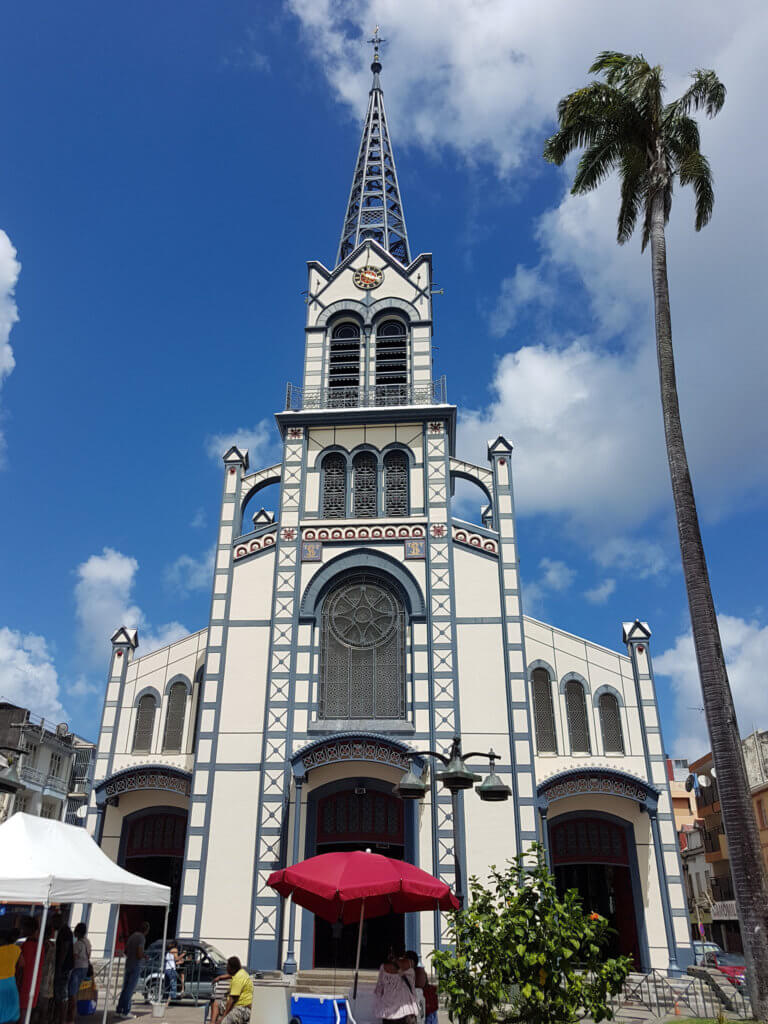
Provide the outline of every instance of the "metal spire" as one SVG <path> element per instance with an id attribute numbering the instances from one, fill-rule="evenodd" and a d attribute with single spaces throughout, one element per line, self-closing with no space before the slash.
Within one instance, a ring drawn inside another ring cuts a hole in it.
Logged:
<path id="1" fill-rule="evenodd" d="M 378 24 L 372 38 L 368 41 L 374 48 L 371 70 L 373 75 L 368 107 L 341 236 L 336 265 L 340 264 L 364 239 L 375 239 L 405 266 L 411 262 L 402 204 L 379 78 L 381 67 L 379 48 L 386 40 L 380 39 Z"/>

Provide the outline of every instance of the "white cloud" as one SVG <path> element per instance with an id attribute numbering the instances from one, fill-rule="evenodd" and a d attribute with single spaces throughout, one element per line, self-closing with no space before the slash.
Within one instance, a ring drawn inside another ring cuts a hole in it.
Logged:
<path id="1" fill-rule="evenodd" d="M 553 560 L 545 556 L 540 562 L 539 567 L 542 571 L 541 584 L 544 588 L 560 592 L 570 587 L 576 575 L 576 571 L 569 568 L 562 560 Z"/>
<path id="2" fill-rule="evenodd" d="M 205 444 L 206 450 L 209 457 L 220 463 L 225 452 L 234 445 L 242 449 L 248 449 L 251 468 L 257 468 L 262 461 L 275 457 L 277 451 L 276 438 L 273 425 L 269 419 L 265 418 L 252 427 L 240 427 L 230 432 L 224 432 L 206 437 Z"/>
<path id="3" fill-rule="evenodd" d="M 136 559 L 109 548 L 105 547 L 100 555 L 92 555 L 77 568 L 78 581 L 75 586 L 75 598 L 81 654 L 88 666 L 103 669 L 109 652 L 109 638 L 120 625 L 139 628 L 139 654 L 143 655 L 187 634 L 188 630 L 176 621 L 152 628 L 141 608 L 132 601 L 132 593 L 139 565 Z"/>
<path id="4" fill-rule="evenodd" d="M 594 587 L 584 592 L 584 596 L 590 603 L 597 604 L 604 604 L 615 591 L 616 587 L 615 579 L 607 578 Z"/>
<path id="5" fill-rule="evenodd" d="M 25 634 L 7 627 L 0 627 L 0 696 L 23 707 L 29 708 L 32 712 L 57 722 L 66 719 L 66 714 L 60 702 L 60 690 L 58 674 L 44 637 L 31 634 Z"/>
<path id="6" fill-rule="evenodd" d="M 103 686 L 101 686 L 89 681 L 85 676 L 79 676 L 74 683 L 67 687 L 67 693 L 72 696 L 79 698 L 103 694 Z"/>
<path id="7" fill-rule="evenodd" d="M 165 576 L 167 584 L 182 595 L 186 595 L 194 591 L 207 589 L 211 586 L 214 566 L 215 545 L 197 558 L 184 553 L 165 569 Z"/>
<path id="8" fill-rule="evenodd" d="M 9 339 L 12 327 L 19 320 L 17 307 L 14 298 L 15 288 L 21 267 L 16 258 L 17 253 L 6 233 L 0 228 L 0 388 L 6 377 L 10 375 L 15 366 L 15 359 Z M 0 466 L 4 459 L 5 440 L 0 432 Z"/>
<path id="9" fill-rule="evenodd" d="M 756 621 L 723 614 L 718 619 L 732 693 L 742 735 L 746 735 L 755 728 L 768 728 L 768 692 L 763 684 L 768 656 L 768 626 Z M 689 631 L 677 637 L 673 646 L 654 659 L 656 675 L 669 677 L 675 700 L 676 732 L 672 750 L 675 756 L 686 756 L 691 761 L 710 751 L 710 742 L 702 709 L 703 702 L 692 636 Z"/>
<path id="10" fill-rule="evenodd" d="M 631 574 L 635 577 L 646 578 L 659 575 L 669 567 L 669 560 L 663 547 L 656 542 L 623 536 L 607 538 L 596 543 L 593 553 L 596 561 L 602 568 L 614 568 Z"/>
<path id="11" fill-rule="evenodd" d="M 533 304 L 551 305 L 555 296 L 553 288 L 542 276 L 539 270 L 527 268 L 518 264 L 513 275 L 502 280 L 497 301 L 489 319 L 491 335 L 502 337 L 508 333 L 516 322 L 519 310 L 523 307 Z"/>
<path id="12" fill-rule="evenodd" d="M 199 529 L 205 527 L 207 523 L 207 519 L 205 511 L 202 507 L 196 510 L 189 524 L 191 528 Z"/>

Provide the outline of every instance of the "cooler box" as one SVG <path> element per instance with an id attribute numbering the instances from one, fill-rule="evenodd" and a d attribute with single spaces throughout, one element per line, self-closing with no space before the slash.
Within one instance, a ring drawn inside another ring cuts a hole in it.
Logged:
<path id="1" fill-rule="evenodd" d="M 88 1016 L 93 1015 L 96 1011 L 98 993 L 92 978 L 88 978 L 81 983 L 78 991 L 77 1004 L 77 1014 L 80 1016 Z"/>
<path id="2" fill-rule="evenodd" d="M 348 1011 L 347 999 L 327 996 L 303 994 L 291 997 L 291 1016 L 303 1024 L 356 1024 Z"/>

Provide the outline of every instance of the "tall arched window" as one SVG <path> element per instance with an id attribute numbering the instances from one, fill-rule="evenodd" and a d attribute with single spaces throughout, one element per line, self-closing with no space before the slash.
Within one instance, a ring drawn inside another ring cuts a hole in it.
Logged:
<path id="1" fill-rule="evenodd" d="M 602 693 L 599 698 L 598 704 L 604 754 L 624 754 L 624 744 L 619 703 L 616 696 L 610 693 Z"/>
<path id="2" fill-rule="evenodd" d="M 383 460 L 384 516 L 405 516 L 409 514 L 408 474 L 409 467 L 407 455 L 403 451 L 393 450 L 386 453 Z"/>
<path id="3" fill-rule="evenodd" d="M 378 577 L 359 575 L 346 580 L 330 592 L 324 602 L 322 615 L 320 704 L 319 717 L 323 719 L 399 719 L 405 717 L 405 610 L 397 593 Z"/>
<path id="4" fill-rule="evenodd" d="M 353 460 L 353 513 L 355 517 L 375 517 L 378 513 L 378 469 L 376 456 L 372 452 L 364 451 L 358 453 Z"/>
<path id="5" fill-rule="evenodd" d="M 538 753 L 557 753 L 557 742 L 551 678 L 545 668 L 535 668 L 532 674 L 532 692 L 537 749 Z"/>
<path id="6" fill-rule="evenodd" d="M 333 328 L 330 343 L 328 378 L 329 395 L 328 401 L 329 407 L 355 407 L 359 405 L 360 366 L 360 330 L 358 324 L 346 322 Z"/>
<path id="7" fill-rule="evenodd" d="M 407 404 L 408 399 L 407 388 L 407 334 L 405 325 L 400 320 L 385 320 L 376 330 L 376 357 L 375 361 L 376 405 L 392 405 Z"/>
<path id="8" fill-rule="evenodd" d="M 157 702 L 153 694 L 146 693 L 140 698 L 137 708 L 132 752 L 143 753 L 150 753 L 152 743 Z"/>
<path id="9" fill-rule="evenodd" d="M 566 711 L 569 733 L 571 753 L 591 753 L 586 701 L 584 688 L 578 680 L 571 679 L 566 682 L 565 691 Z"/>
<path id="10" fill-rule="evenodd" d="M 163 752 L 181 752 L 186 708 L 187 689 L 185 684 L 180 681 L 172 685 L 169 692 L 164 731 Z"/>
<path id="11" fill-rule="evenodd" d="M 346 503 L 347 469 L 346 460 L 340 452 L 330 452 L 322 461 L 322 481 L 321 512 L 322 518 L 344 518 L 346 514 Z"/>

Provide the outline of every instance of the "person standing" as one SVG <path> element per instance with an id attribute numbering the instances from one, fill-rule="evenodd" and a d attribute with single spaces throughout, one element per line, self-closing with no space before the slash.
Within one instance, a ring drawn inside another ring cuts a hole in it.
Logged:
<path id="1" fill-rule="evenodd" d="M 381 966 L 374 991 L 375 999 L 375 1012 L 383 1022 L 399 1022 L 399 1024 L 417 1024 L 419 1010 L 415 988 L 415 972 L 410 959 L 405 954 L 395 959 L 384 962 Z"/>
<path id="2" fill-rule="evenodd" d="M 30 1002 L 30 993 L 39 940 L 39 924 L 33 916 L 23 917 L 21 924 L 21 934 L 24 940 L 21 950 L 21 961 L 23 965 L 23 980 L 19 995 L 21 1017 L 25 1018 L 27 1007 Z M 33 995 L 31 1002 L 33 1011 L 37 1005 L 41 985 L 43 964 L 42 953 Z"/>
<path id="3" fill-rule="evenodd" d="M 231 977 L 228 997 L 224 1017 L 220 1019 L 219 1024 L 247 1024 L 250 1020 L 253 997 L 253 980 L 243 967 L 238 957 L 230 957 L 227 961 L 227 969 Z"/>
<path id="4" fill-rule="evenodd" d="M 91 944 L 87 937 L 87 925 L 82 921 L 76 927 L 74 932 L 73 955 L 73 968 L 69 975 L 68 989 L 67 1024 L 74 1024 L 77 999 L 81 983 L 87 978 L 90 966 Z"/>
<path id="5" fill-rule="evenodd" d="M 178 993 L 177 948 L 175 943 L 172 941 L 167 944 L 165 955 L 164 973 L 168 996 L 170 1000 L 176 1000 Z"/>
<path id="6" fill-rule="evenodd" d="M 17 981 L 21 981 L 21 977 L 23 968 L 21 960 L 21 949 L 16 944 L 10 931 L 0 932 L 0 1024 L 18 1021 L 20 1013 L 19 990 Z"/>
<path id="7" fill-rule="evenodd" d="M 124 950 L 125 956 L 125 967 L 123 984 L 116 1008 L 117 1014 L 123 1019 L 134 1019 L 135 1015 L 131 1014 L 131 1001 L 139 979 L 142 963 L 145 958 L 145 952 L 146 940 L 150 927 L 148 922 L 143 922 L 140 928 L 131 934 L 125 944 Z"/>
<path id="8" fill-rule="evenodd" d="M 56 1005 L 56 1016 L 60 1024 L 66 1024 L 66 1016 L 69 998 L 68 991 L 69 976 L 74 966 L 73 941 L 73 934 L 68 925 L 64 924 L 62 917 L 57 917 L 57 924 L 58 928 L 56 939 L 56 964 L 54 978 L 54 997 Z"/>
<path id="9" fill-rule="evenodd" d="M 54 1005 L 55 944 L 53 940 L 54 932 L 54 925 L 49 921 L 47 928 L 40 961 L 40 983 L 35 1024 L 51 1024 Z"/>

